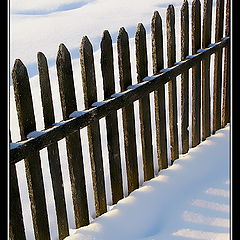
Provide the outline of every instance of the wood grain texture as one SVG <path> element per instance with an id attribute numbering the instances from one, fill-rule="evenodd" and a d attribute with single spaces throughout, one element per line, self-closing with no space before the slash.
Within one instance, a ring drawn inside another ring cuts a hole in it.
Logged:
<path id="1" fill-rule="evenodd" d="M 158 165 L 158 170 L 164 169 L 168 167 L 167 147 L 166 124 L 166 118 L 165 95 L 165 85 L 161 85 L 155 92 L 154 90 L 155 112 L 156 136 L 157 143 Z M 163 41 L 162 24 L 162 20 L 158 12 L 155 10 L 151 23 L 151 27 L 152 49 L 153 73 L 156 74 L 164 68 L 163 49 Z"/>
<path id="2" fill-rule="evenodd" d="M 10 185 L 9 190 L 9 218 L 9 235 L 11 239 L 12 240 L 26 240 L 25 231 L 23 220 L 22 209 L 20 195 L 16 168 L 15 164 L 11 164 L 9 168 L 10 168 L 10 176 L 9 181 Z M 10 142 L 12 142 L 11 139 L 11 135 L 10 138 Z"/>
<path id="3" fill-rule="evenodd" d="M 33 151 L 38 151 L 51 144 L 62 139 L 72 133 L 107 115 L 113 111 L 115 111 L 123 107 L 127 104 L 131 103 L 139 99 L 142 95 L 151 93 L 157 89 L 163 84 L 166 84 L 172 78 L 177 76 L 191 68 L 198 62 L 203 60 L 213 54 L 218 50 L 227 46 L 230 44 L 230 38 L 228 37 L 208 47 L 208 49 L 200 51 L 196 54 L 187 57 L 185 60 L 175 64 L 171 69 L 164 69 L 155 75 L 146 77 L 141 85 L 135 85 L 133 90 L 124 91 L 120 94 L 113 95 L 108 101 L 99 102 L 98 107 L 93 107 L 86 111 L 77 111 L 75 116 L 72 116 L 70 119 L 61 121 L 57 123 L 52 127 L 48 129 L 39 131 L 37 136 L 33 138 L 29 138 L 23 141 L 17 141 L 16 143 L 10 144 L 10 164 L 15 163 L 26 157 L 30 156 Z"/>
<path id="4" fill-rule="evenodd" d="M 182 153 L 184 154 L 188 152 L 189 148 L 189 95 L 189 74 L 188 70 L 181 74 L 181 131 Z M 189 1 L 185 0 L 181 8 L 181 60 L 184 60 L 189 54 L 189 9 L 188 2 Z"/>
<path id="5" fill-rule="evenodd" d="M 87 198 L 85 181 L 85 177 L 83 165 L 83 161 L 81 141 L 79 130 L 73 133 L 66 136 L 66 144 L 68 160 L 68 165 L 71 183 L 71 187 L 75 218 L 76 227 L 84 226 L 89 224 L 89 219 Z M 69 116 L 72 112 L 77 110 L 76 99 L 74 85 L 72 67 L 70 54 L 65 45 L 64 44 L 60 44 L 57 56 L 56 64 L 57 66 L 57 71 L 61 101 L 62 111 L 64 120 L 69 119 Z"/>
<path id="6" fill-rule="evenodd" d="M 198 62 L 192 69 L 192 147 L 196 146 L 200 143 L 201 139 L 201 114 L 200 116 L 201 110 L 201 62 Z M 192 4 L 192 53 L 195 54 L 201 47 L 201 28 L 198 26 L 201 26 L 201 5 L 199 0 L 194 0 Z"/>
<path id="7" fill-rule="evenodd" d="M 45 195 L 41 165 L 40 155 L 38 151 L 33 151 L 25 160 L 25 166 L 28 189 L 31 206 L 32 217 L 35 236 L 37 240 L 44 240 L 50 239 L 50 235 L 49 228 L 47 212 Z M 12 73 L 14 92 L 16 102 L 16 106 L 20 129 L 20 133 L 22 140 L 26 139 L 28 134 L 33 131 L 36 130 L 36 126 L 31 92 L 27 70 L 23 63 L 18 59 L 16 59 L 14 65 Z"/>
<path id="8" fill-rule="evenodd" d="M 146 95 L 139 99 L 139 107 L 140 121 L 141 133 L 142 151 L 143 163 L 144 177 L 144 181 L 149 180 L 154 177 L 153 155 L 152 136 L 151 120 L 150 103 L 149 95 Z M 137 29 L 135 37 L 136 53 L 137 77 L 138 83 L 141 83 L 144 78 L 148 75 L 148 61 L 147 56 L 146 35 L 146 31 L 142 23 L 138 23 Z"/>
<path id="9" fill-rule="evenodd" d="M 119 139 L 118 122 L 117 113 L 115 110 L 106 116 L 107 142 L 108 140 L 108 152 L 110 169 L 110 173 L 112 194 L 112 198 L 113 204 L 116 204 L 119 200 L 123 198 L 123 191 L 122 172 L 121 163 L 120 146 Z M 104 95 L 104 99 L 110 99 L 111 95 L 115 93 L 115 81 L 114 76 L 113 55 L 112 40 L 109 31 L 105 30 L 102 37 L 101 44 L 101 66 L 103 81 Z"/>
<path id="10" fill-rule="evenodd" d="M 87 130 L 88 130 L 89 149 L 92 171 L 93 186 L 94 192 L 96 213 L 96 217 L 99 216 L 107 211 L 106 200 L 105 186 L 102 154 L 99 121 L 95 121 L 89 125 Z M 82 79 L 84 94 L 84 101 L 86 109 L 89 109 L 94 102 L 97 102 L 97 97 L 96 84 L 94 63 L 92 46 L 88 38 L 85 36 L 82 40 L 80 48 L 80 63 L 81 67 Z"/>
<path id="11" fill-rule="evenodd" d="M 231 87 L 230 84 L 231 84 L 230 77 L 230 54 L 231 56 L 230 50 L 230 46 L 228 46 L 225 48 L 224 57 L 224 63 L 223 90 L 223 96 L 222 115 L 222 127 L 226 126 L 226 124 L 230 122 L 230 109 L 231 111 L 230 102 L 230 97 L 231 99 L 230 92 Z M 230 36 L 230 0 L 227 0 L 226 5 L 226 19 L 225 32 L 225 36 Z"/>
<path id="12" fill-rule="evenodd" d="M 64 192 L 63 183 L 59 153 L 58 145 L 57 142 L 52 144 L 47 147 L 49 164 L 52 182 L 54 197 L 57 218 L 59 238 L 61 240 L 69 235 L 69 230 Z M 38 61 L 38 65 L 39 77 L 41 93 L 41 98 L 43 110 L 43 114 L 45 126 L 46 129 L 52 126 L 53 123 L 55 123 L 55 119 L 53 105 L 49 74 L 47 60 L 44 54 L 39 51 L 37 55 Z"/>
<path id="13" fill-rule="evenodd" d="M 123 128 L 124 133 L 125 155 L 127 172 L 128 186 L 128 193 L 130 193 L 139 187 L 138 170 L 137 156 L 136 141 L 135 124 L 134 107 L 132 102 L 131 102 L 122 108 Z M 132 85 L 131 68 L 130 60 L 129 43 L 128 35 L 124 28 L 120 28 L 119 33 L 117 40 L 118 58 L 119 72 L 121 92 L 127 90 L 128 86 Z"/>
<path id="14" fill-rule="evenodd" d="M 210 118 L 211 120 L 210 95 L 210 57 L 205 59 L 202 63 L 202 140 L 204 140 L 211 135 L 211 125 Z M 203 22 L 202 43 L 202 48 L 206 48 L 211 42 L 211 38 L 212 16 L 212 0 L 205 0 L 204 2 L 203 17 Z"/>
<path id="15" fill-rule="evenodd" d="M 168 83 L 168 87 L 169 107 L 169 117 L 170 139 L 171 159 L 171 163 L 173 163 L 173 161 L 179 157 L 179 147 L 178 136 L 177 115 L 177 99 L 176 82 L 176 78 L 172 78 Z M 167 49 L 168 63 L 168 67 L 171 67 L 175 64 L 176 60 L 176 50 L 175 29 L 175 11 L 173 5 L 169 5 L 167 9 Z"/>
<path id="16" fill-rule="evenodd" d="M 214 75 L 213 96 L 213 133 L 214 133 L 219 129 L 221 128 L 221 113 L 222 87 L 222 55 L 223 49 L 218 49 L 220 50 L 215 53 L 214 66 Z M 224 11 L 224 0 L 217 0 L 216 3 L 216 15 L 215 36 L 215 41 L 219 41 L 223 36 L 223 31 Z"/>

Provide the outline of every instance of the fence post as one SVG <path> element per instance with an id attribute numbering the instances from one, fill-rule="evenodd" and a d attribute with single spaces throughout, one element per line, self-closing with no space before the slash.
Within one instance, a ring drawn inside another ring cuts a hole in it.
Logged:
<path id="1" fill-rule="evenodd" d="M 141 131 L 142 151 L 143 163 L 144 177 L 144 181 L 149 180 L 154 177 L 153 154 L 152 138 L 151 121 L 150 103 L 149 94 L 139 99 L 139 107 L 140 121 Z M 137 29 L 135 37 L 136 53 L 136 57 L 137 77 L 138 83 L 142 82 L 142 79 L 148 75 L 147 55 L 146 38 L 146 32 L 144 27 L 142 23 L 138 23 Z"/>
<path id="2" fill-rule="evenodd" d="M 41 162 L 39 152 L 33 152 L 31 156 L 25 159 L 25 164 L 26 174 L 28 186 L 29 196 L 31 204 L 32 215 L 35 237 L 38 240 L 46 240 L 50 239 L 49 227 L 48 220 L 46 204 L 44 188 L 43 179 L 41 168 Z M 13 84 L 16 103 L 17 112 L 19 123 L 21 139 L 24 140 L 27 138 L 27 134 L 31 132 L 36 130 L 36 126 L 34 113 L 31 93 L 28 74 L 26 68 L 20 60 L 16 58 L 12 73 Z"/>
<path id="3" fill-rule="evenodd" d="M 156 133 L 157 146 L 158 162 L 158 170 L 164 169 L 168 167 L 167 147 L 166 124 L 166 119 L 165 96 L 165 85 L 161 85 L 158 90 L 154 91 L 155 111 Z M 162 24 L 162 20 L 158 12 L 159 11 L 155 11 L 151 23 L 151 27 L 152 49 L 153 73 L 156 74 L 160 72 L 160 70 L 164 68 L 163 49 L 163 43 Z"/>
<path id="4" fill-rule="evenodd" d="M 193 147 L 197 146 L 200 142 L 200 137 L 201 133 L 200 129 L 201 125 L 200 111 L 201 107 L 201 62 L 198 62 L 192 69 L 192 147 Z M 201 47 L 201 5 L 199 0 L 194 0 L 192 4 L 192 54 L 195 54 Z"/>
<path id="5" fill-rule="evenodd" d="M 171 159 L 171 163 L 173 163 L 173 161 L 179 157 L 178 135 L 177 116 L 177 103 L 176 82 L 176 78 L 172 78 L 168 83 L 169 105 L 169 117 L 170 131 Z M 169 5 L 167 9 L 167 47 L 168 63 L 168 67 L 172 67 L 176 61 L 176 53 L 175 32 L 175 16 L 174 7 L 173 5 Z"/>
<path id="6" fill-rule="evenodd" d="M 188 70 L 181 74 L 181 126 L 182 148 L 182 153 L 184 154 L 188 152 L 189 148 L 189 129 L 188 131 L 189 125 L 189 72 Z M 184 60 L 189 54 L 189 9 L 188 2 L 189 1 L 185 0 L 182 6 L 181 11 L 181 60 Z"/>
<path id="7" fill-rule="evenodd" d="M 47 146 L 49 164 L 52 182 L 55 203 L 56 211 L 58 226 L 59 239 L 62 239 L 69 235 L 69 230 L 67 216 L 65 199 L 64 192 L 62 174 L 58 146 L 57 142 Z M 39 81 L 40 81 L 41 95 L 45 128 L 51 127 L 55 120 L 52 97 L 50 82 L 48 69 L 47 60 L 43 53 L 38 52 L 37 57 L 38 61 Z"/>
<path id="8" fill-rule="evenodd" d="M 227 46 L 225 49 L 224 69 L 224 74 L 223 93 L 223 98 L 222 117 L 222 127 L 223 127 L 228 123 L 230 122 L 230 46 Z M 225 32 L 225 36 L 230 36 L 230 0 L 227 0 L 226 7 L 226 21 Z"/>
<path id="9" fill-rule="evenodd" d="M 211 131 L 210 116 L 211 112 L 210 103 L 210 57 L 207 57 L 206 59 L 202 61 L 202 140 L 204 140 L 211 135 Z M 203 22 L 202 43 L 202 48 L 206 48 L 211 42 L 211 37 L 212 15 L 212 0 L 205 0 L 204 3 Z"/>
<path id="10" fill-rule="evenodd" d="M 118 122 L 117 113 L 115 110 L 106 116 L 106 122 L 107 136 L 109 157 L 110 171 L 111 182 L 112 194 L 112 198 L 113 204 L 116 204 L 119 200 L 123 198 L 123 187 L 122 176 L 121 161 L 120 148 L 118 126 Z M 105 30 L 102 37 L 101 44 L 101 66 L 103 81 L 104 95 L 104 99 L 107 99 L 111 97 L 111 95 L 115 93 L 114 71 L 113 60 L 113 52 L 111 36 L 107 30 Z"/>
<path id="11" fill-rule="evenodd" d="M 105 187 L 104 174 L 102 154 L 101 143 L 99 122 L 95 121 L 88 126 L 88 134 L 90 155 L 92 170 L 92 174 L 94 193 L 95 198 L 96 216 L 99 216 L 107 211 L 106 200 Z M 86 36 L 82 40 L 80 48 L 80 59 L 84 96 L 85 108 L 89 109 L 94 102 L 97 102 L 97 97 L 96 84 L 94 62 L 92 45 Z"/>
<path id="12" fill-rule="evenodd" d="M 81 142 L 80 133 L 77 131 L 66 137 L 66 144 L 68 159 L 68 164 L 70 176 L 71 184 L 72 195 L 75 217 L 75 223 L 77 228 L 84 226 L 89 224 L 89 218 L 87 198 L 85 180 L 83 161 Z M 57 56 L 56 62 L 59 87 L 63 117 L 63 121 L 69 119 L 69 115 L 73 112 L 77 110 L 76 100 L 74 87 L 72 67 L 70 54 L 64 44 L 60 44 Z"/>
<path id="13" fill-rule="evenodd" d="M 213 133 L 215 133 L 221 126 L 221 104 L 222 76 L 222 49 L 220 49 L 215 53 L 214 72 L 214 82 L 213 103 Z M 215 36 L 215 40 L 216 42 L 220 41 L 223 36 L 223 30 L 224 10 L 224 0 L 217 0 L 216 5 L 216 21 Z"/>
<path id="14" fill-rule="evenodd" d="M 11 240 L 26 240 L 24 225 L 23 220 L 22 209 L 20 197 L 19 187 L 17 177 L 16 167 L 15 164 L 10 164 L 10 208 L 9 206 L 10 212 L 10 216 L 9 233 Z M 10 138 L 10 143 L 12 142 L 11 139 L 11 135 Z"/>
<path id="15" fill-rule="evenodd" d="M 124 135 L 125 150 L 126 162 L 127 173 L 128 185 L 128 192 L 130 193 L 134 190 L 139 187 L 138 170 L 137 156 L 136 143 L 135 124 L 134 109 L 133 103 L 130 104 L 122 108 L 123 125 Z M 129 46 L 128 34 L 123 27 L 119 29 L 119 34 L 117 39 L 118 59 L 119 71 L 121 91 L 127 90 L 127 87 L 132 84 L 130 59 Z"/>

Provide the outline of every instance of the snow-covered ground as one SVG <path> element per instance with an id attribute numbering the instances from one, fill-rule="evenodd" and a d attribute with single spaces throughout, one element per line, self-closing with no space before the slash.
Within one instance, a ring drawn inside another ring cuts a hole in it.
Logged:
<path id="1" fill-rule="evenodd" d="M 182 155 L 172 166 L 165 170 L 160 171 L 159 175 L 153 179 L 144 183 L 142 187 L 132 193 L 126 198 L 120 201 L 107 213 L 96 219 L 88 226 L 75 231 L 65 240 L 119 240 L 123 239 L 128 240 L 176 240 L 191 239 L 214 240 L 226 240 L 230 239 L 229 231 L 230 225 L 229 219 L 230 209 L 229 194 L 230 196 L 229 173 L 229 160 L 230 155 L 228 142 L 229 140 L 230 127 L 228 126 L 218 132 L 196 147 L 191 149 L 188 154 Z"/>
<path id="2" fill-rule="evenodd" d="M 125 239 L 183 239 L 187 237 L 202 239 L 228 239 L 229 203 L 229 197 L 226 193 L 229 189 L 229 127 L 220 131 L 217 135 L 213 136 L 196 148 L 192 149 L 188 155 L 182 156 L 169 169 L 162 171 L 159 176 L 143 185 L 143 177 L 138 110 L 138 102 L 135 102 L 136 128 L 138 152 L 139 176 L 140 184 L 144 186 L 125 199 L 121 200 L 110 212 L 101 217 L 88 227 L 77 231 L 76 234 L 90 234 L 83 239 L 116 239 L 121 236 Z M 152 74 L 150 25 L 153 12 L 157 9 L 162 17 L 164 34 L 166 30 L 166 24 L 165 15 L 168 4 L 174 4 L 176 17 L 177 61 L 180 60 L 180 14 L 181 0 L 150 0 L 146 1 L 140 0 L 50 0 L 33 1 L 27 0 L 10 0 L 10 66 L 11 70 L 16 58 L 20 58 L 26 66 L 29 73 L 36 119 L 37 131 L 44 128 L 37 67 L 36 62 L 36 53 L 41 50 L 46 56 L 48 60 L 56 121 L 60 121 L 62 117 L 55 62 L 58 47 L 60 43 L 64 43 L 71 52 L 78 109 L 83 110 L 84 108 L 80 66 L 79 61 L 79 48 L 82 37 L 87 35 L 93 45 L 98 95 L 98 100 L 103 100 L 102 81 L 100 66 L 100 46 L 101 34 L 107 28 L 112 36 L 114 52 L 114 61 L 116 84 L 116 91 L 120 91 L 118 75 L 116 40 L 120 27 L 124 26 L 130 36 L 130 43 L 133 83 L 136 83 L 135 52 L 134 37 L 137 25 L 140 21 L 146 26 L 148 54 L 149 74 Z M 42 164 L 51 235 L 51 239 L 57 239 L 57 225 L 50 174 L 48 164 L 46 149 L 40 151 Z M 17 164 L 18 178 L 23 209 L 23 214 L 26 231 L 27 239 L 34 239 L 33 229 L 31 221 L 30 205 L 28 196 L 23 160 Z M 69 225 L 71 229 L 75 227 L 65 144 L 64 139 L 59 141 L 59 145 Z M 80 131 L 82 139 L 84 161 L 90 216 L 91 222 L 95 216 L 94 202 L 86 127 Z M 100 120 L 107 200 L 110 209 L 112 208 L 108 158 L 105 125 L 105 119 Z M 12 85 L 9 90 L 10 100 L 10 126 L 12 140 L 17 142 L 20 138 Z M 126 196 L 127 188 L 121 110 L 118 113 L 124 190 Z M 157 168 L 155 134 L 155 115 L 152 107 L 152 122 L 155 172 L 157 177 Z M 213 28 L 215 23 L 215 1 L 213 1 Z M 180 91 L 180 77 L 177 78 L 178 94 Z M 180 116 L 180 100 L 178 96 L 178 116 Z M 153 106 L 153 94 L 149 94 L 152 106 Z M 164 35 L 164 43 L 166 46 L 166 35 Z M 224 197 L 216 195 L 224 193 Z M 168 99 L 166 99 L 167 108 L 168 110 Z M 166 60 L 166 47 L 164 54 Z M 191 121 L 189 128 L 191 134 Z M 188 4 L 191 8 L 191 0 Z M 216 233 L 221 233 L 218 237 Z"/>

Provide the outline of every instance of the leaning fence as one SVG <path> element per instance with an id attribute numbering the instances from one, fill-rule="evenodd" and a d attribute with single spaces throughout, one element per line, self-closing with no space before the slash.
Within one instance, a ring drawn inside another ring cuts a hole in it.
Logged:
<path id="1" fill-rule="evenodd" d="M 128 35 L 124 28 L 120 29 L 117 41 L 118 63 L 121 92 L 115 93 L 112 40 L 108 31 L 104 31 L 101 43 L 101 67 L 103 83 L 104 101 L 97 102 L 96 80 L 92 45 L 87 37 L 83 37 L 80 48 L 80 62 L 84 95 L 85 110 L 79 111 L 77 107 L 72 67 L 70 54 L 64 43 L 59 46 L 56 63 L 63 120 L 56 123 L 54 113 L 47 60 L 43 53 L 38 53 L 38 66 L 45 128 L 41 131 L 36 131 L 36 125 L 27 69 L 19 59 L 16 60 L 12 72 L 13 83 L 21 140 L 10 144 L 10 236 L 12 240 L 26 239 L 24 227 L 21 203 L 15 163 L 24 160 L 34 229 L 35 239 L 50 239 L 50 233 L 39 150 L 47 148 L 57 219 L 59 240 L 69 235 L 69 230 L 62 175 L 59 157 L 58 141 L 65 138 L 66 144 L 76 227 L 78 228 L 89 224 L 89 217 L 81 139 L 79 129 L 87 127 L 96 213 L 96 217 L 106 212 L 107 208 L 99 120 L 104 117 L 106 121 L 107 138 L 112 197 L 113 205 L 124 197 L 120 153 L 117 110 L 122 109 L 125 154 L 127 174 L 128 195 L 139 187 L 135 125 L 135 119 L 133 102 L 139 99 L 139 116 L 141 125 L 141 134 L 144 180 L 148 180 L 154 177 L 152 141 L 156 141 L 158 165 L 158 170 L 164 169 L 170 166 L 167 151 L 167 126 L 170 130 L 170 159 L 171 165 L 179 156 L 179 142 L 183 153 L 187 153 L 189 149 L 189 113 L 192 121 L 191 143 L 193 147 L 230 122 L 230 1 L 216 0 L 216 16 L 215 43 L 211 43 L 212 9 L 212 0 L 205 0 L 203 8 L 203 21 L 201 26 L 201 5 L 199 0 L 193 0 L 191 11 L 192 19 L 190 23 L 188 2 L 185 0 L 181 9 L 181 61 L 176 63 L 175 11 L 173 6 L 169 5 L 166 15 L 167 39 L 167 68 L 164 68 L 162 18 L 156 10 L 152 19 L 151 28 L 153 75 L 148 77 L 148 65 L 146 41 L 146 32 L 142 23 L 138 25 L 135 37 L 136 54 L 137 84 L 132 84 L 131 68 Z M 149 93 L 154 92 L 156 139 L 152 135 Z M 177 119 L 177 99 L 176 78 L 181 75 L 181 125 Z M 214 53 L 214 62 L 213 103 L 210 96 L 210 61 Z M 165 91 L 166 83 L 168 83 L 168 112 L 166 112 L 166 102 Z M 189 69 L 192 69 L 192 86 L 189 85 Z M 192 42 L 192 53 L 190 56 L 189 41 L 190 37 Z M 192 102 L 192 113 L 189 112 L 189 98 Z M 181 127 L 181 140 L 178 139 L 178 127 Z M 190 36 L 188 25 L 192 23 L 192 32 Z M 225 35 L 224 32 L 224 10 L 225 12 Z M 211 103 L 214 111 L 211 116 Z M 188 92 L 191 87 L 191 99 Z M 169 117 L 168 123 L 166 119 L 167 113 Z"/>

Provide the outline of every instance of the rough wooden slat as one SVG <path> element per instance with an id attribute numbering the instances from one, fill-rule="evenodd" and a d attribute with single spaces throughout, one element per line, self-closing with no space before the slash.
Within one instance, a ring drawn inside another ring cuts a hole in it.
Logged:
<path id="1" fill-rule="evenodd" d="M 168 84 L 169 106 L 169 119 L 170 131 L 171 159 L 171 163 L 173 163 L 173 161 L 179 157 L 178 133 L 177 118 L 177 101 L 176 82 L 176 78 L 172 78 L 169 82 Z M 175 13 L 173 5 L 169 5 L 167 9 L 167 47 L 168 63 L 168 67 L 169 67 L 173 66 L 176 61 L 176 52 L 175 31 Z"/>
<path id="2" fill-rule="evenodd" d="M 181 127 L 182 153 L 184 154 L 188 152 L 189 148 L 189 129 L 188 131 L 189 125 L 189 72 L 187 71 L 182 74 L 181 75 Z M 181 11 L 181 60 L 184 60 L 189 54 L 189 7 L 188 2 L 189 1 L 185 0 L 182 6 Z"/>
<path id="3" fill-rule="evenodd" d="M 63 239 L 69 235 L 69 231 L 67 215 L 62 176 L 60 160 L 58 146 L 57 142 L 47 146 L 49 164 L 52 182 L 56 211 L 58 227 L 59 239 Z M 41 97 L 43 110 L 43 114 L 45 126 L 46 129 L 52 126 L 53 123 L 55 123 L 55 118 L 54 114 L 52 96 L 49 75 L 48 69 L 47 60 L 43 53 L 39 52 L 37 55 L 39 76 L 41 92 Z"/>
<path id="4" fill-rule="evenodd" d="M 128 188 L 128 192 L 130 193 L 134 190 L 138 188 L 139 184 L 138 173 L 137 152 L 136 147 L 135 121 L 134 112 L 134 107 L 132 102 L 123 107 L 122 112 L 123 121 L 124 139 L 125 146 L 126 166 L 127 170 Z M 127 90 L 125 89 L 132 84 L 131 70 L 130 59 L 129 46 L 129 42 L 128 35 L 123 27 L 119 29 L 119 34 L 117 39 L 118 59 L 119 71 L 121 91 Z"/>
<path id="5" fill-rule="evenodd" d="M 99 216 L 107 211 L 106 200 L 105 186 L 104 175 L 103 162 L 101 144 L 100 131 L 99 122 L 95 121 L 88 126 L 88 131 L 89 147 L 91 163 L 93 184 L 95 200 L 96 216 Z M 89 109 L 93 103 L 97 101 L 97 97 L 96 84 L 94 63 L 93 52 L 92 46 L 88 38 L 85 36 L 82 40 L 80 48 L 80 59 L 84 96 L 85 108 Z"/>
<path id="6" fill-rule="evenodd" d="M 211 135 L 210 112 L 211 114 L 210 107 L 210 57 L 207 57 L 202 63 L 202 140 L 204 140 L 209 136 Z M 204 3 L 203 18 L 203 22 L 202 43 L 202 48 L 206 48 L 211 42 L 211 37 L 212 15 L 212 0 L 205 0 Z"/>
<path id="7" fill-rule="evenodd" d="M 16 143 L 10 144 L 10 164 L 15 163 L 26 157 L 30 156 L 33 151 L 38 151 L 54 142 L 58 141 L 70 134 L 107 115 L 111 112 L 119 109 L 123 107 L 127 104 L 138 100 L 142 95 L 151 93 L 157 89 L 163 84 L 165 84 L 172 78 L 177 76 L 191 68 L 198 62 L 203 60 L 213 54 L 219 49 L 228 46 L 231 38 L 227 37 L 217 43 L 209 45 L 207 49 L 203 49 L 194 55 L 188 56 L 185 60 L 175 64 L 173 67 L 166 69 L 155 75 L 146 77 L 143 81 L 145 83 L 139 84 L 134 86 L 134 89 L 126 91 L 120 94 L 117 94 L 107 101 L 101 102 L 98 107 L 94 107 L 86 111 L 79 111 L 68 120 L 59 122 L 49 129 L 39 131 L 37 136 L 23 141 L 19 141 Z"/>
<path id="8" fill-rule="evenodd" d="M 156 133 L 157 146 L 158 162 L 158 170 L 164 169 L 168 167 L 167 147 L 166 126 L 166 119 L 165 96 L 165 85 L 161 85 L 158 90 L 154 91 L 155 111 Z M 162 20 L 158 12 L 159 11 L 155 11 L 152 19 L 151 26 L 152 50 L 153 72 L 155 74 L 160 73 L 158 72 L 164 68 L 163 49 L 163 43 L 162 24 Z"/>
<path id="9" fill-rule="evenodd" d="M 196 146 L 200 143 L 201 139 L 200 137 L 201 135 L 200 129 L 201 125 L 201 119 L 200 115 L 201 105 L 201 64 L 199 61 L 192 69 L 192 147 Z M 192 4 L 192 53 L 195 54 L 201 47 L 201 5 L 199 0 L 194 0 Z"/>
<path id="10" fill-rule="evenodd" d="M 17 180 L 16 166 L 12 163 L 10 166 L 10 189 L 9 187 L 10 193 L 9 199 L 10 209 L 10 221 L 9 228 L 10 238 L 13 240 L 24 240 L 26 239 L 24 226 L 23 221 L 22 209 L 21 204 L 20 197 L 19 188 Z"/>
<path id="11" fill-rule="evenodd" d="M 222 81 L 222 49 L 221 49 L 215 53 L 214 66 L 214 77 L 213 98 L 213 133 L 214 133 L 219 129 L 221 128 L 221 111 Z M 223 31 L 224 11 L 224 0 L 217 0 L 216 5 L 216 15 L 215 40 L 216 42 L 220 40 L 223 36 Z"/>
<path id="12" fill-rule="evenodd" d="M 66 144 L 68 160 L 68 164 L 70 176 L 71 184 L 72 196 L 74 209 L 75 219 L 76 228 L 90 224 L 89 223 L 89 218 L 87 198 L 84 172 L 82 151 L 80 134 L 79 131 L 76 131 L 70 135 L 66 136 Z M 57 71 L 59 86 L 60 93 L 63 118 L 65 120 L 69 119 L 69 114 L 76 110 L 77 110 L 76 100 L 74 87 L 72 67 L 70 54 L 64 44 L 60 44 L 58 52 L 56 61 Z"/>
<path id="13" fill-rule="evenodd" d="M 24 225 L 23 220 L 22 209 L 20 197 L 19 187 L 17 177 L 17 173 L 15 164 L 12 164 L 8 167 L 10 167 L 10 177 L 9 200 L 9 204 L 10 204 L 9 208 L 10 210 L 9 233 L 11 240 L 26 240 Z M 10 142 L 12 142 L 11 139 L 11 135 L 10 138 Z"/>
<path id="14" fill-rule="evenodd" d="M 31 205 L 33 224 L 35 236 L 35 239 L 40 240 L 44 240 L 50 239 L 50 236 L 48 220 L 46 204 L 44 188 L 40 156 L 38 151 L 33 151 L 29 157 L 25 158 L 25 165 L 28 188 Z M 19 122 L 21 139 L 23 140 L 26 139 L 28 133 L 36 130 L 36 126 L 31 93 L 28 74 L 26 68 L 20 60 L 16 58 L 14 65 L 12 73 L 13 84 L 16 104 L 17 113 Z"/>
<path id="15" fill-rule="evenodd" d="M 139 105 L 140 123 L 141 131 L 142 151 L 143 163 L 144 177 L 144 181 L 149 180 L 154 177 L 153 154 L 152 138 L 151 121 L 150 102 L 149 95 L 146 95 L 139 99 Z M 146 43 L 146 31 L 142 23 L 138 23 L 137 29 L 135 37 L 136 53 L 136 59 L 137 77 L 138 83 L 141 83 L 144 77 L 148 76 L 147 50 Z"/>
<path id="16" fill-rule="evenodd" d="M 230 122 L 230 46 L 228 46 L 225 48 L 224 69 L 223 96 L 222 116 L 222 127 L 223 127 L 228 123 Z M 225 36 L 230 36 L 230 0 L 227 0 L 226 5 L 226 19 L 225 32 Z"/>
<path id="17" fill-rule="evenodd" d="M 112 191 L 112 201 L 115 205 L 119 200 L 123 198 L 123 187 L 122 176 L 121 161 L 120 148 L 118 127 L 118 123 L 117 112 L 115 111 L 107 115 L 106 118 L 107 140 L 108 144 L 109 161 L 110 169 L 111 187 Z M 106 29 L 103 33 L 101 44 L 101 66 L 103 81 L 104 95 L 104 99 L 110 99 L 111 95 L 115 93 L 114 70 L 113 61 L 113 55 L 112 40 L 109 33 Z"/>

